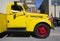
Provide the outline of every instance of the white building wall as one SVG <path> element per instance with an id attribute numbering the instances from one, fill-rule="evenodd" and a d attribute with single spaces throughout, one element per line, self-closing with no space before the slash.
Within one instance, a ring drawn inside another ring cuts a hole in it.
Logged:
<path id="1" fill-rule="evenodd" d="M 51 3 L 51 0 L 49 0 L 49 16 L 50 16 L 52 12 L 53 18 L 55 13 L 54 11 L 54 7 Z M 56 6 L 56 17 L 60 17 L 60 6 Z"/>
<path id="2" fill-rule="evenodd" d="M 49 15 L 50 17 L 52 13 L 53 16 L 54 18 L 54 6 L 51 5 L 51 0 L 49 0 Z"/>
<path id="3" fill-rule="evenodd" d="M 11 2 L 16 1 L 20 1 L 18 0 L 0 0 L 0 12 L 6 14 L 6 8 L 8 3 Z"/>
<path id="4" fill-rule="evenodd" d="M 57 6 L 56 9 L 56 17 L 60 17 L 60 6 Z"/>

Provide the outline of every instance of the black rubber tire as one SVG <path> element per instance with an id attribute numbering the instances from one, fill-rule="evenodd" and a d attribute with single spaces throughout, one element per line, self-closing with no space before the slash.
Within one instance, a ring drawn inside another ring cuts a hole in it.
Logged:
<path id="1" fill-rule="evenodd" d="M 46 24 L 39 24 L 35 27 L 34 31 L 34 35 L 35 37 L 44 39 L 48 37 L 50 33 L 50 27 Z M 41 36 L 37 34 L 37 28 L 41 26 L 45 26 L 48 31 L 47 35 L 44 37 Z"/>
<path id="2" fill-rule="evenodd" d="M 0 34 L 0 38 L 3 38 L 4 35 L 1 33 Z"/>
<path id="3" fill-rule="evenodd" d="M 4 32 L 2 33 L 0 33 L 0 38 L 2 38 L 8 33 Z"/>

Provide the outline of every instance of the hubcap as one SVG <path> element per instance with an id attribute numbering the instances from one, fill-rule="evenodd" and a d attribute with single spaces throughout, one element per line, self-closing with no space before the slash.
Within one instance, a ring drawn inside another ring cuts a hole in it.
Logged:
<path id="1" fill-rule="evenodd" d="M 37 32 L 41 37 L 45 37 L 47 35 L 48 31 L 46 27 L 44 26 L 40 26 L 39 28 L 38 26 Z"/>

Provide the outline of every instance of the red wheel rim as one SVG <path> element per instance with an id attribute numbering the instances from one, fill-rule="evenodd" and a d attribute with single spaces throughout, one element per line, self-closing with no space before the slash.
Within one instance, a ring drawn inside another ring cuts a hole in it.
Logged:
<path id="1" fill-rule="evenodd" d="M 42 37 L 48 36 L 47 35 L 48 31 L 46 27 L 44 26 L 40 26 L 39 28 L 38 26 L 37 33 Z"/>

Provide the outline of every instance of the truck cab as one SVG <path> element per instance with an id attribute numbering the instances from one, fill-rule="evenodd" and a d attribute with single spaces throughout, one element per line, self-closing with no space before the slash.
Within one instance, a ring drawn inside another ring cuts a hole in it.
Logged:
<path id="1" fill-rule="evenodd" d="M 7 11 L 8 13 L 6 14 L 8 14 L 7 18 L 8 22 L 7 26 L 9 27 L 7 28 L 15 27 L 13 28 L 18 27 L 16 28 L 22 27 L 26 27 L 25 20 L 26 22 L 26 17 L 24 9 L 22 5 L 18 5 L 16 2 L 11 5 L 9 5 L 10 9 L 10 11 L 8 7 Z M 21 23 L 21 24 L 20 25 L 20 23 Z"/>

